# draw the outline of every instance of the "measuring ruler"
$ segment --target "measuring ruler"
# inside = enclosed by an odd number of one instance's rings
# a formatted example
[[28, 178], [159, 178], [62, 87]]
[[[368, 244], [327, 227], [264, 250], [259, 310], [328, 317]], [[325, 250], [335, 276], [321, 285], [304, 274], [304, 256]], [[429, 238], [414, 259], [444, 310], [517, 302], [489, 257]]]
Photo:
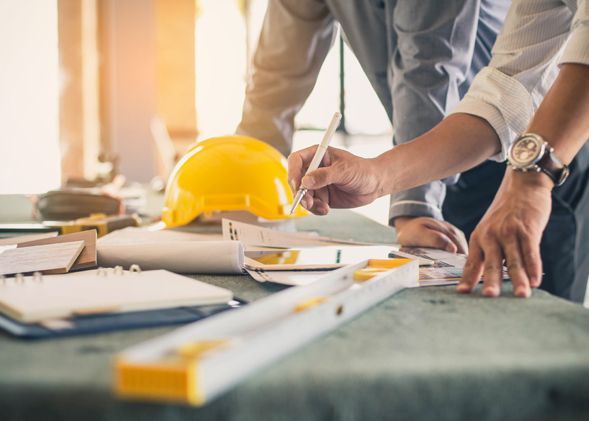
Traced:
[[119, 397], [179, 402], [199, 406], [215, 398], [263, 367], [267, 366], [315, 339], [328, 333], [404, 288], [418, 286], [418, 261], [406, 259], [389, 259], [385, 260], [368, 260], [333, 271], [309, 285], [290, 288], [250, 304], [242, 308], [219, 314], [132, 347], [117, 355], [115, 361], [115, 391]]

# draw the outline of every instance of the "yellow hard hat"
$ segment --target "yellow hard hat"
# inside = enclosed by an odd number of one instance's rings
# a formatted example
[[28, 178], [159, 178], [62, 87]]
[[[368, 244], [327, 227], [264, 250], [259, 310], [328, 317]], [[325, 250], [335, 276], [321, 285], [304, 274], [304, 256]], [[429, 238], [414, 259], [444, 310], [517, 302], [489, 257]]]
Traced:
[[162, 221], [169, 227], [184, 225], [190, 222], [199, 215], [222, 211], [248, 211], [262, 218], [273, 220], [308, 215], [299, 205], [291, 217], [288, 213], [293, 200], [293, 195], [287, 180], [287, 167], [285, 157], [273, 147], [259, 140], [243, 136], [224, 136], [205, 140], [197, 143], [179, 160], [170, 176], [166, 189]]

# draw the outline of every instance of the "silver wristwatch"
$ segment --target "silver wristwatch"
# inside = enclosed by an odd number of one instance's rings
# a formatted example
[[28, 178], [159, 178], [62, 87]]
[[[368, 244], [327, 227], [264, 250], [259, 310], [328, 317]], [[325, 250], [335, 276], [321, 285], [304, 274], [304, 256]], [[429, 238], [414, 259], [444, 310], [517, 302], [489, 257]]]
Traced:
[[512, 143], [508, 151], [508, 161], [510, 166], [516, 171], [529, 171], [542, 172], [549, 176], [554, 182], [556, 186], [562, 185], [569, 175], [569, 168], [554, 154], [554, 150], [541, 136], [531, 133], [525, 133]]

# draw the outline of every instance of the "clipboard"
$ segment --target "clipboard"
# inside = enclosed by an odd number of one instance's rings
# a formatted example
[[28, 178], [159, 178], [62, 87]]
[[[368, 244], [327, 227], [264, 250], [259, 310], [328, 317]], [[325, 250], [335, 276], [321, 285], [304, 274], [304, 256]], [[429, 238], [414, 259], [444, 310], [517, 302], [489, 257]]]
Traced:
[[116, 331], [176, 325], [192, 323], [225, 311], [240, 308], [248, 303], [236, 297], [224, 304], [202, 306], [182, 307], [167, 309], [93, 315], [79, 316], [63, 320], [56, 320], [49, 323], [22, 323], [0, 313], [0, 330], [22, 339], [36, 340], [103, 333]]

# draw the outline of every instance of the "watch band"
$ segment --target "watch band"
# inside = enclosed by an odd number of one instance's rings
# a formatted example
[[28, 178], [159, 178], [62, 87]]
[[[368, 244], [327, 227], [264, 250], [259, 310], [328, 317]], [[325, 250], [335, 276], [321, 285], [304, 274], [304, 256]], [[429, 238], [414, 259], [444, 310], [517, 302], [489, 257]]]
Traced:
[[555, 184], [555, 186], [559, 186], [563, 184], [569, 174], [569, 169], [567, 165], [563, 163], [554, 153], [554, 149], [548, 146], [544, 154], [540, 160], [536, 164], [540, 170], [551, 178]]

